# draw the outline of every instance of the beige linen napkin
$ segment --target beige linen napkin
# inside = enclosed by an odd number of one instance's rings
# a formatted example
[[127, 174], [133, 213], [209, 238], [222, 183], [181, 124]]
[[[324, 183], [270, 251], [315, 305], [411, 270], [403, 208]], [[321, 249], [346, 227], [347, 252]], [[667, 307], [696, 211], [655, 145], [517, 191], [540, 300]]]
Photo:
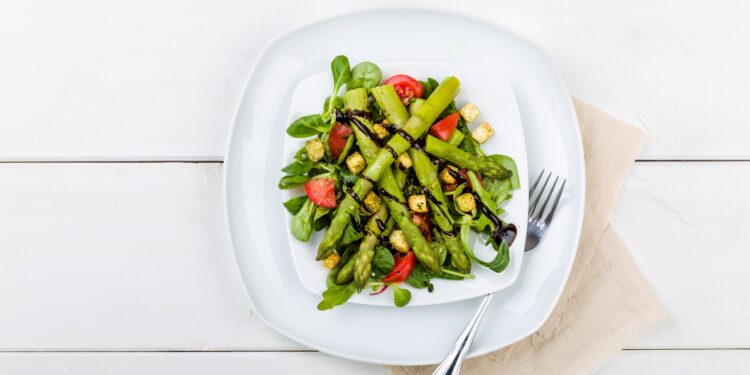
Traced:
[[[586, 165], [586, 196], [583, 228], [578, 251], [569, 279], [558, 304], [549, 318], [539, 330], [520, 342], [492, 353], [466, 361], [461, 369], [463, 374], [585, 374], [593, 372], [646, 329], [665, 317], [665, 313], [653, 290], [641, 274], [626, 248], [609, 224], [608, 219], [621, 185], [645, 139], [645, 134], [640, 130], [622, 122], [578, 100], [574, 101], [580, 124]], [[400, 367], [389, 367], [390, 373], [396, 375], [430, 374], [436, 366]]]

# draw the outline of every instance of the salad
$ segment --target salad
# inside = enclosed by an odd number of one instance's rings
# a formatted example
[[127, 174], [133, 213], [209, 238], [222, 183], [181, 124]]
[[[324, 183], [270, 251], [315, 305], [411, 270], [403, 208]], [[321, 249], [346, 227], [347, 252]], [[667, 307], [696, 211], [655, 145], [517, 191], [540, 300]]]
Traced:
[[[294, 156], [294, 161], [282, 169], [284, 175], [277, 184], [281, 190], [304, 186], [305, 193], [283, 203], [291, 215], [291, 233], [298, 241], [308, 242], [313, 231], [326, 231], [318, 246], [316, 259], [329, 270], [319, 310], [326, 310], [345, 303], [353, 294], [365, 291], [375, 296], [392, 287], [395, 306], [402, 307], [409, 303], [412, 294], [404, 284], [433, 292], [433, 279], [465, 280], [473, 278], [472, 265], [481, 266], [498, 273], [503, 272], [509, 263], [509, 247], [518, 232], [516, 226], [499, 218], [504, 212], [500, 206], [520, 184], [514, 159], [504, 155], [486, 155], [481, 146], [495, 133], [489, 123], [475, 124], [480, 112], [474, 104], [466, 103], [459, 108], [455, 101], [460, 85], [456, 77], [449, 76], [440, 81], [427, 77], [422, 82], [402, 73], [383, 80], [380, 68], [372, 62], [362, 62], [351, 68], [347, 56], [338, 56], [332, 60], [333, 90], [323, 103], [322, 112], [297, 118], [286, 130], [289, 136], [306, 140]], [[470, 245], [472, 232], [495, 250], [494, 258], [483, 260], [476, 256]]]

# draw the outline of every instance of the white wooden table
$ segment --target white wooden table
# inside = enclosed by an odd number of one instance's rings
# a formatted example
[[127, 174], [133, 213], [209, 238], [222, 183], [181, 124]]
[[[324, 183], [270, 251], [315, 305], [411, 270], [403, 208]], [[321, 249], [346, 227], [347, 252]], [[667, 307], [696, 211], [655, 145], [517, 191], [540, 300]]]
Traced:
[[[281, 337], [257, 320], [250, 309], [225, 234], [221, 205], [222, 158], [232, 115], [243, 82], [260, 49], [274, 36], [293, 26], [350, 10], [401, 3], [396, 1], [224, 1], [198, 0], [56, 1], [34, 0], [0, 4], [0, 313], [0, 374], [118, 374], [385, 373], [382, 367], [343, 360], [317, 353]], [[750, 184], [750, 105], [750, 54], [749, 3], [745, 1], [651, 1], [540, 0], [520, 2], [428, 2], [436, 7], [453, 8], [493, 20], [543, 45], [558, 63], [573, 94], [621, 118], [646, 128], [651, 137], [623, 189], [612, 221], [672, 315], [669, 321], [634, 342], [600, 372], [604, 374], [733, 374], [750, 372], [750, 223], [748, 191]]]

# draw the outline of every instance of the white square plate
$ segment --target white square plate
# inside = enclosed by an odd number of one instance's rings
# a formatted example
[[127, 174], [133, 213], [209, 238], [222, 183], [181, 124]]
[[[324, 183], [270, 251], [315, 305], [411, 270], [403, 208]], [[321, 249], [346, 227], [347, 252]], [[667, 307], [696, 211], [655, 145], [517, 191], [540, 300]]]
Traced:
[[[456, 64], [397, 62], [374, 62], [382, 68], [384, 78], [397, 74], [407, 74], [423, 80], [431, 76], [439, 81], [447, 75], [457, 76], [461, 83], [461, 91], [456, 100], [459, 107], [467, 102], [473, 102], [480, 109], [481, 115], [474, 123], [469, 125], [471, 129], [484, 121], [491, 123], [497, 133], [481, 147], [488, 154], [503, 154], [512, 157], [516, 162], [522, 187], [513, 193], [514, 197], [503, 206], [506, 212], [501, 219], [518, 225], [519, 231], [516, 239], [510, 248], [510, 262], [505, 272], [497, 273], [475, 264], [471, 271], [477, 278], [458, 281], [438, 279], [432, 280], [435, 288], [431, 294], [425, 289], [413, 289], [406, 284], [402, 287], [412, 290], [412, 298], [408, 307], [453, 302], [476, 297], [505, 288], [513, 283], [517, 277], [522, 263], [527, 217], [528, 184], [525, 143], [521, 122], [512, 88], [506, 78], [494, 71]], [[328, 271], [315, 260], [317, 246], [323, 235], [323, 231], [314, 233], [309, 241], [305, 243], [297, 240], [291, 235], [290, 222], [292, 215], [288, 214], [285, 221], [287, 242], [292, 255], [299, 279], [308, 291], [320, 295], [326, 288], [325, 282]], [[301, 80], [293, 92], [287, 124], [301, 116], [321, 111], [321, 104], [332, 90], [332, 80], [330, 71], [324, 71]], [[372, 305], [393, 306], [392, 291], [388, 291], [374, 297], [365, 292], [354, 295], [347, 303], [356, 303]], [[295, 154], [306, 141], [286, 136], [283, 143], [284, 165], [293, 162]], [[485, 246], [477, 237], [472, 247], [480, 259], [492, 260], [495, 253], [491, 246]], [[305, 194], [301, 187], [290, 191], [277, 191], [285, 200]], [[269, 147], [268, 153], [279, 153], [279, 148]], [[284, 175], [279, 171], [279, 178]], [[351, 61], [352, 65], [359, 61]]]
[[[314, 23], [278, 37], [264, 50], [253, 68], [238, 106], [225, 164], [225, 192], [228, 226], [238, 264], [255, 314], [275, 330], [302, 344], [334, 355], [367, 362], [408, 365], [436, 363], [441, 360], [478, 305], [478, 299], [435, 305], [396, 309], [350, 303], [322, 313], [315, 308], [321, 297], [307, 290], [299, 281], [287, 238], [287, 213], [281, 206], [283, 196], [276, 186], [284, 160], [283, 152], [269, 152], [270, 147], [283, 148], [294, 93], [301, 80], [328, 70], [331, 59], [338, 54], [348, 55], [351, 61], [440, 63], [475, 67], [495, 72], [508, 80], [516, 97], [525, 139], [529, 172], [533, 179], [543, 167], [565, 177], [569, 180], [554, 222], [544, 240], [535, 251], [524, 254], [518, 277], [512, 285], [497, 292], [488, 309], [469, 356], [484, 354], [515, 342], [533, 333], [549, 316], [563, 289], [575, 257], [582, 222], [585, 183], [583, 157], [579, 128], [570, 97], [558, 72], [547, 56], [537, 47], [507, 31], [484, 21], [451, 13], [422, 9], [383, 9], [344, 15]], [[366, 25], [377, 25], [377, 33]], [[471, 94], [470, 100], [482, 99]], [[366, 41], [377, 37], [377, 43]]]

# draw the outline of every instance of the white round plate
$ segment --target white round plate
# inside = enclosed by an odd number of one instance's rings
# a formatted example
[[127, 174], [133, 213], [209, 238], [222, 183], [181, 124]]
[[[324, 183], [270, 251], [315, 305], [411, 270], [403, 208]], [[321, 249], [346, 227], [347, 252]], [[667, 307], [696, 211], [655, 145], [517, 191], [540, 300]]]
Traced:
[[528, 169], [532, 179], [544, 168], [566, 177], [568, 185], [554, 222], [542, 244], [533, 252], [525, 254], [517, 279], [514, 284], [496, 293], [469, 356], [484, 354], [515, 342], [533, 333], [548, 317], [563, 289], [575, 256], [583, 217], [584, 168], [579, 129], [569, 94], [556, 68], [539, 48], [503, 29], [481, 20], [445, 12], [422, 9], [382, 9], [343, 15], [314, 23], [278, 37], [263, 52], [254, 66], [237, 109], [225, 165], [225, 199], [229, 229], [238, 264], [256, 315], [277, 331], [302, 344], [335, 355], [361, 361], [386, 364], [409, 365], [436, 363], [442, 359], [478, 305], [477, 299], [431, 306], [398, 308], [347, 304], [322, 313], [315, 308], [321, 297], [305, 289], [297, 276], [285, 232], [287, 213], [280, 205], [282, 195], [275, 189], [284, 157], [282, 152], [268, 152], [270, 147], [282, 147], [293, 94], [300, 80], [327, 71], [331, 58], [339, 54], [347, 55], [352, 61], [437, 63], [469, 66], [492, 71], [507, 78], [516, 97], [527, 148]]
[[[507, 79], [494, 71], [465, 65], [450, 64], [378, 61], [385, 78], [397, 74], [409, 74], [423, 80], [433, 76], [439, 81], [447, 75], [454, 75], [461, 80], [461, 91], [456, 99], [458, 107], [470, 101], [477, 105], [481, 112], [480, 117], [469, 125], [470, 129], [485, 121], [491, 122], [498, 134], [487, 141], [481, 148], [488, 154], [501, 154], [511, 156], [516, 162], [522, 187], [513, 193], [513, 198], [502, 206], [507, 212], [500, 217], [507, 222], [516, 224], [519, 230], [517, 237], [510, 247], [510, 262], [505, 272], [497, 273], [475, 264], [472, 271], [476, 278], [458, 281], [438, 279], [432, 280], [435, 290], [431, 293], [424, 289], [416, 289], [404, 284], [403, 288], [411, 289], [412, 297], [408, 307], [454, 302], [484, 295], [510, 286], [519, 275], [524, 252], [528, 201], [527, 164], [523, 128], [512, 88]], [[297, 241], [291, 234], [290, 225], [292, 215], [287, 213], [278, 237], [285, 236], [285, 241], [279, 241], [271, 251], [291, 251], [298, 277], [307, 290], [320, 296], [325, 289], [328, 270], [315, 260], [318, 245], [323, 235], [323, 231], [314, 233], [308, 242]], [[321, 104], [332, 91], [331, 71], [325, 71], [300, 80], [294, 91], [286, 123], [273, 126], [280, 131], [297, 118], [321, 110]], [[286, 136], [281, 148], [269, 144], [267, 152], [275, 154], [282, 153], [283, 161], [278, 168], [293, 162], [295, 153], [304, 145], [305, 140]], [[369, 291], [356, 294], [347, 302], [372, 305], [393, 306], [392, 288], [376, 296], [369, 295]], [[480, 259], [491, 260], [497, 253], [476, 236], [471, 247]], [[303, 187], [285, 191], [276, 190], [276, 194], [266, 198], [278, 202], [278, 210], [284, 200], [305, 194]], [[263, 233], [253, 233], [260, 228], [249, 227], [249, 236], [259, 236]], [[284, 174], [279, 171], [276, 178], [281, 178]], [[272, 81], [278, 78], [267, 76]], [[271, 159], [279, 155], [269, 155]]]

